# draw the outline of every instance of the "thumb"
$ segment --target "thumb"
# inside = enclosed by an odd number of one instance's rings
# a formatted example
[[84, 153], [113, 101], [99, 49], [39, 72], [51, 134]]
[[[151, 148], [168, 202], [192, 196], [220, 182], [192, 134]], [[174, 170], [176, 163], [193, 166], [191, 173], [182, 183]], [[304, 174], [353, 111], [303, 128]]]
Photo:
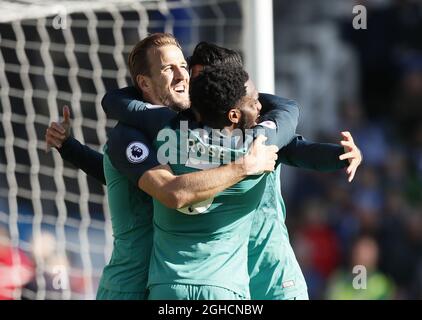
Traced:
[[68, 124], [70, 124], [70, 110], [68, 106], [66, 105], [64, 106], [63, 107], [63, 123]]

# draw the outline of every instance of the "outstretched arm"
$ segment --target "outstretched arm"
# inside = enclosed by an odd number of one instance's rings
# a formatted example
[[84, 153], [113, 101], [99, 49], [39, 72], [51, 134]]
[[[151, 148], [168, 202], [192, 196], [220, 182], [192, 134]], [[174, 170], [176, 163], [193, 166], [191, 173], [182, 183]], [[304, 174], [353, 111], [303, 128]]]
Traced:
[[357, 169], [362, 161], [362, 155], [358, 147], [356, 146], [350, 133], [346, 131], [347, 132], [342, 132], [343, 138], [341, 144], [321, 143], [309, 142], [305, 140], [300, 136], [296, 136], [291, 143], [279, 151], [279, 157], [278, 161], [291, 166], [320, 171], [327, 172], [347, 167], [348, 181], [351, 182], [355, 175]]
[[70, 136], [70, 129], [71, 125], [70, 116], [70, 111], [68, 107], [64, 105], [63, 110], [63, 122], [52, 122], [46, 131], [45, 140], [46, 138], [47, 152], [54, 146], [58, 151], [63, 159], [73, 164], [77, 168], [83, 170], [88, 175], [98, 180], [103, 184], [106, 184], [103, 168], [103, 155], [87, 146], [83, 145], [77, 140]]

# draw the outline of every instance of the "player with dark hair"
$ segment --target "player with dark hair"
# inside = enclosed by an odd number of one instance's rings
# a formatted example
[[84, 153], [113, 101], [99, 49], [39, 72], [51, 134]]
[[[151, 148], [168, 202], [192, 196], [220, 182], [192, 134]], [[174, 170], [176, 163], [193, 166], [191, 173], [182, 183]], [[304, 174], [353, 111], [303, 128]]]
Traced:
[[201, 65], [208, 66], [215, 66], [224, 65], [237, 66], [242, 67], [243, 63], [241, 55], [237, 52], [233, 50], [226, 48], [218, 46], [214, 44], [208, 42], [202, 41], [195, 46], [192, 56], [188, 57], [187, 60], [189, 66]]
[[[285, 249], [277, 256], [271, 251], [280, 239], [284, 241], [283, 246], [293, 258], [289, 258], [288, 266], [300, 271], [288, 240], [287, 231], [284, 224], [285, 211], [278, 184], [267, 188], [275, 190], [265, 194], [260, 205], [262, 211], [270, 211], [271, 220], [262, 217], [266, 215], [256, 215], [255, 233], [252, 229], [249, 248], [250, 256], [249, 260], [254, 261], [250, 266], [251, 278], [252, 298], [281, 299], [297, 296], [297, 291], [282, 288], [280, 272], [286, 261]], [[103, 101], [105, 110], [110, 114], [134, 126], [140, 126], [150, 139], [154, 139], [156, 134], [165, 121], [174, 115], [167, 108], [167, 114], [163, 115], [164, 109], [159, 118], [146, 104], [139, 100], [138, 93], [129, 88], [107, 94]], [[336, 169], [346, 164], [338, 160], [343, 148], [336, 145], [315, 144], [303, 141], [300, 137], [296, 137], [285, 150], [287, 155], [281, 156], [285, 163], [302, 167], [320, 170]], [[281, 147], [287, 144], [293, 136], [286, 133], [293, 132], [298, 119], [294, 116], [297, 106], [293, 101], [268, 95], [260, 94], [259, 99], [266, 99], [261, 114], [273, 112], [274, 105], [284, 108], [285, 114], [281, 117], [273, 118], [274, 122], [265, 122], [266, 118], [262, 117], [264, 125], [260, 127], [267, 129], [267, 134], [274, 137], [277, 145]], [[102, 155], [94, 153], [70, 137], [61, 150], [63, 156], [88, 173], [103, 180], [98, 166], [88, 166], [89, 159], [99, 159]], [[210, 51], [202, 50], [206, 44], [201, 44], [199, 51], [195, 49], [194, 56], [200, 56], [197, 61], [207, 61], [207, 57], [201, 57], [218, 49], [218, 46], [210, 46]], [[236, 55], [240, 57], [236, 52], [229, 50], [225, 50], [218, 58], [222, 61]], [[353, 159], [350, 176], [352, 179], [357, 166]], [[277, 230], [271, 226], [275, 223], [283, 225], [282, 230]], [[193, 68], [198, 67], [198, 73], [203, 70], [204, 65], [189, 65]], [[274, 193], [278, 196], [279, 202], [273, 205]], [[277, 265], [276, 269], [265, 270], [271, 265]], [[356, 150], [354, 145], [347, 142], [351, 150]], [[259, 232], [260, 225], [262, 225], [261, 231], [269, 229], [268, 233]], [[272, 243], [271, 247], [265, 245], [265, 243]], [[275, 220], [276, 216], [284, 220]], [[264, 270], [259, 274], [255, 271]], [[261, 290], [258, 295], [253, 294]], [[58, 143], [53, 140], [51, 144]], [[276, 288], [276, 293], [272, 288]]]
[[[107, 185], [107, 189], [114, 239], [112, 257], [103, 272], [97, 294], [97, 299], [145, 299], [153, 236], [152, 216], [153, 212], [152, 195], [169, 208], [179, 208], [208, 199], [254, 172], [273, 170], [275, 155], [274, 148], [263, 146], [260, 140], [252, 148], [252, 152], [244, 156], [242, 162], [232, 162], [218, 168], [193, 173], [181, 176], [174, 175], [169, 166], [158, 162], [156, 154], [147, 138], [138, 130], [119, 122], [109, 133], [109, 138], [104, 148], [103, 167]], [[189, 107], [189, 97], [188, 93], [189, 79], [186, 62], [176, 39], [169, 34], [154, 34], [140, 41], [133, 49], [129, 57], [129, 66], [133, 80], [146, 101], [151, 104], [166, 105], [170, 108], [154, 108], [161, 114], [176, 114], [174, 110], [179, 111]], [[267, 154], [267, 159], [257, 155], [261, 152]], [[142, 60], [146, 65], [139, 66], [137, 59]]]
[[[190, 206], [192, 215], [183, 215], [177, 210], [171, 209], [154, 200], [154, 238], [148, 285], [150, 291], [149, 299], [191, 300], [202, 299], [234, 300], [241, 299], [250, 299], [248, 267], [248, 242], [254, 211], [259, 204], [265, 189], [267, 174], [246, 178], [223, 191], [206, 202]], [[255, 125], [262, 105], [256, 102], [255, 92], [249, 83], [247, 73], [239, 67], [220, 66], [209, 68], [191, 81], [191, 107], [199, 116], [201, 122], [189, 121], [189, 132], [183, 132], [180, 121], [172, 121], [169, 127], [175, 131], [178, 139], [174, 139], [174, 144], [166, 147], [175, 151], [178, 159], [189, 159], [170, 164], [174, 173], [182, 175], [200, 170], [200, 165], [224, 165], [224, 157], [218, 156], [225, 153], [233, 161], [247, 152], [248, 148], [243, 144], [231, 147], [235, 143], [233, 133], [236, 129], [244, 131], [243, 122]], [[181, 140], [184, 136], [188, 137], [190, 143], [187, 157], [183, 157], [186, 150]], [[167, 143], [167, 139], [156, 139], [158, 153], [163, 152], [161, 146]], [[207, 107], [213, 110], [210, 117]], [[213, 149], [213, 156], [208, 152]], [[178, 119], [184, 119], [181, 114]]]
[[223, 65], [236, 66], [243, 67], [243, 63], [241, 55], [237, 52], [233, 50], [226, 48], [220, 47], [214, 44], [206, 42], [199, 42], [194, 49], [192, 56], [188, 57], [187, 60], [192, 78], [196, 77], [202, 70], [204, 66], [212, 66]]
[[[230, 67], [225, 66], [228, 76], [233, 76], [232, 81], [221, 81], [227, 79], [221, 75], [223, 68], [216, 68], [216, 67], [208, 67], [213, 72], [206, 72], [208, 69], [200, 73], [197, 77], [192, 79], [190, 86], [190, 92], [191, 108], [199, 113], [201, 121], [204, 124], [214, 128], [222, 128], [230, 125], [233, 121], [227, 116], [235, 116], [238, 114], [231, 114], [230, 112], [240, 99], [242, 97], [246, 95], [246, 87], [237, 85], [238, 82], [245, 84], [248, 79], [248, 75], [243, 70], [239, 71], [230, 66]], [[239, 128], [244, 129], [246, 120], [243, 116], [239, 118]], [[245, 113], [241, 107], [238, 112]], [[252, 123], [246, 127], [252, 127]], [[238, 72], [233, 72], [234, 69]]]

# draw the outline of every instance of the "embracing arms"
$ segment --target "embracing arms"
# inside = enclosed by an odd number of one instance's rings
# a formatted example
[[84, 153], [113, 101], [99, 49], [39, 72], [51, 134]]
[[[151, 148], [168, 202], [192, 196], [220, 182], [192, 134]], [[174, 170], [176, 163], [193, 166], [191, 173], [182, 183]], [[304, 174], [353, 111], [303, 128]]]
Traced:
[[216, 168], [179, 175], [175, 175], [168, 165], [160, 163], [157, 159], [157, 154], [143, 133], [131, 127], [120, 124], [110, 132], [106, 150], [106, 154], [110, 159], [113, 166], [119, 173], [124, 175], [142, 190], [158, 200], [168, 207], [176, 209], [214, 197], [218, 193], [243, 179], [248, 175], [275, 170], [277, 147], [264, 145], [265, 137], [260, 137], [255, 141], [248, 154], [239, 160]]
[[278, 149], [276, 146], [266, 146], [262, 143], [267, 139], [263, 136], [259, 136], [254, 142], [246, 155], [238, 160], [216, 168], [198, 171], [189, 174], [175, 175], [168, 165], [159, 165], [145, 172], [138, 181], [139, 188], [158, 200], [168, 207], [177, 209], [185, 207], [191, 204], [203, 201], [213, 197], [250, 175], [254, 175], [260, 173], [273, 171], [275, 167], [277, 157], [276, 153]]

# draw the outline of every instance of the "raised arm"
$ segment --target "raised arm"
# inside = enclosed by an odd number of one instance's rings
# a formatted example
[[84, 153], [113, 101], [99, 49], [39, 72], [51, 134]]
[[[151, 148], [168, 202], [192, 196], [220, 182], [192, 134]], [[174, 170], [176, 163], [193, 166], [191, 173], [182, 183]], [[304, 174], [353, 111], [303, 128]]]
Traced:
[[52, 122], [50, 126], [47, 128], [45, 138], [46, 139], [47, 151], [54, 147], [58, 150], [62, 158], [72, 164], [77, 168], [82, 170], [88, 175], [94, 178], [103, 184], [106, 184], [103, 168], [103, 155], [87, 146], [83, 145], [77, 140], [70, 136], [70, 129], [71, 125], [70, 116], [70, 111], [68, 107], [64, 105], [63, 110], [63, 122]]
[[161, 106], [156, 106], [142, 101], [142, 97], [135, 87], [131, 86], [125, 88], [112, 90], [106, 93], [101, 102], [107, 117], [115, 119], [127, 125], [131, 126], [140, 130], [152, 141], [158, 133], [170, 119], [174, 117], [176, 113], [167, 107]]

